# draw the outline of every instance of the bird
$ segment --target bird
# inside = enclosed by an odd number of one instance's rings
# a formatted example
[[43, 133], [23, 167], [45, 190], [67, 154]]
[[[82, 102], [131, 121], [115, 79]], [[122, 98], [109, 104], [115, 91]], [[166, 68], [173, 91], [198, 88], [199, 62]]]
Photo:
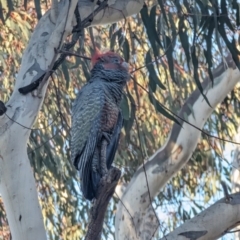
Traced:
[[124, 88], [130, 77], [128, 63], [117, 53], [110, 51], [103, 53], [98, 50], [96, 50], [91, 59], [92, 67], [90, 74], [90, 78], [84, 86], [79, 91], [76, 98], [73, 103], [71, 121], [72, 121], [70, 146], [71, 150], [71, 161], [76, 169], [79, 170], [81, 190], [85, 198], [90, 201], [97, 198], [97, 193], [100, 180], [108, 172], [112, 165], [119, 142], [120, 134], [123, 123], [123, 118], [120, 107], [120, 103], [124, 92]]

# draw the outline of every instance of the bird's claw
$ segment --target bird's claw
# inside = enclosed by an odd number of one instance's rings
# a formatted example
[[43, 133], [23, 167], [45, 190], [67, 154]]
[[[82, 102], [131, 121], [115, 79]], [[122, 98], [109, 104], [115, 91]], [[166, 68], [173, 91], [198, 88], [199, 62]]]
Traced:
[[106, 175], [107, 175], [108, 171], [106, 165], [107, 164], [102, 164], [106, 166], [101, 166], [101, 175], [102, 177]]
[[111, 134], [106, 132], [103, 132], [103, 136], [107, 142], [108, 144], [110, 142], [111, 138]]

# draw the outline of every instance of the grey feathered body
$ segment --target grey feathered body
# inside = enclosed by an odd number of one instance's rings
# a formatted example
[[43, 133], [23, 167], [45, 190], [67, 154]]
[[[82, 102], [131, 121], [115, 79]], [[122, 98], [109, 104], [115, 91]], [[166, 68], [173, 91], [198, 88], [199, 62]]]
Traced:
[[73, 105], [72, 114], [71, 149], [71, 160], [80, 173], [81, 188], [85, 197], [90, 200], [96, 196], [97, 187], [101, 177], [99, 166], [100, 158], [101, 143], [106, 133], [108, 134], [110, 141], [107, 146], [107, 167], [110, 168], [116, 152], [122, 125], [122, 115], [119, 106], [123, 92], [123, 88], [126, 82], [127, 81], [115, 81], [101, 68], [97, 67], [92, 70], [92, 77], [89, 81], [79, 92]]

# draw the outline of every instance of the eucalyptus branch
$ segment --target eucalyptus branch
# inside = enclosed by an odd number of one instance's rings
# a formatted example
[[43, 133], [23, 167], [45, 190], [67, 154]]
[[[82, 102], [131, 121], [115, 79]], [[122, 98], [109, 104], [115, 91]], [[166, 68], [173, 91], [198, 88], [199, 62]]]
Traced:
[[98, 191], [96, 200], [94, 202], [90, 212], [90, 218], [91, 218], [88, 226], [88, 230], [86, 235], [85, 240], [100, 240], [102, 231], [105, 213], [107, 209], [108, 204], [113, 195], [119, 179], [121, 175], [121, 171], [113, 166], [108, 172], [105, 176], [101, 178]]

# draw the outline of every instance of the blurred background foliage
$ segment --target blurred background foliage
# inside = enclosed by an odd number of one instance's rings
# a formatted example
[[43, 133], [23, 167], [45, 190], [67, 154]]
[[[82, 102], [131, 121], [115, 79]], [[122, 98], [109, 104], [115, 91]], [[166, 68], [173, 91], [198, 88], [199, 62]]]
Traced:
[[[206, 76], [212, 77], [212, 71], [230, 51], [234, 60], [239, 68], [238, 51], [240, 18], [239, 2], [231, 0], [175, 0], [160, 0], [156, 1], [147, 1], [140, 13], [115, 24], [85, 29], [84, 35], [75, 46], [73, 52], [90, 57], [93, 50], [93, 40], [100, 49], [109, 49], [119, 52], [132, 65], [132, 80], [128, 83], [121, 106], [125, 121], [118, 150], [114, 164], [122, 170], [121, 184], [127, 184], [140, 164], [164, 144], [175, 120], [173, 115], [165, 110], [163, 106], [177, 114], [184, 102], [196, 88], [202, 92], [201, 83]], [[71, 104], [78, 91], [89, 77], [91, 67], [89, 62], [80, 58], [68, 57], [50, 80], [44, 103], [31, 133], [27, 150], [34, 172], [46, 227], [50, 239], [80, 239], [85, 234], [90, 206], [82, 197], [80, 192], [77, 173], [69, 162], [70, 148], [69, 150]], [[230, 184], [231, 158], [224, 159], [225, 142], [202, 135], [190, 161], [166, 186], [162, 192], [154, 199], [154, 205], [162, 223], [159, 232], [160, 236], [172, 230], [186, 220], [204, 209], [210, 202], [219, 198], [221, 179]], [[20, 67], [22, 54], [38, 21], [50, 6], [49, 0], [2, 0], [0, 6], [0, 100], [7, 102], [13, 90], [16, 76]], [[239, 121], [239, 85], [233, 90], [215, 110], [204, 126], [204, 131], [225, 139], [234, 139]], [[104, 239], [114, 239], [114, 221], [116, 206], [119, 200], [117, 195], [111, 202], [106, 215], [104, 230]], [[2, 202], [0, 200], [0, 238], [9, 240], [9, 232]]]

